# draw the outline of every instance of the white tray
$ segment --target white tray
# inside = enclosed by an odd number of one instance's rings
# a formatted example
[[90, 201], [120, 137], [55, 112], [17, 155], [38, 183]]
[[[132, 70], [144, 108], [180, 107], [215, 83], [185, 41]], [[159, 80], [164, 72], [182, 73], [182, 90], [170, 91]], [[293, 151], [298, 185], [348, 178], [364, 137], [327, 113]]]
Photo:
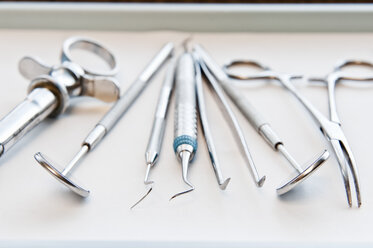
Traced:
[[[339, 246], [369, 247], [373, 245], [372, 231], [373, 213], [372, 148], [370, 142], [373, 138], [372, 125], [373, 87], [353, 87], [339, 84], [337, 91], [337, 103], [344, 130], [356, 157], [360, 171], [363, 202], [362, 209], [348, 208], [338, 166], [333, 154], [329, 160], [299, 191], [285, 198], [277, 198], [275, 188], [288, 178], [292, 170], [284, 159], [270, 148], [237, 111], [255, 161], [261, 174], [268, 175], [264, 188], [256, 189], [225, 122], [210, 93], [206, 91], [209, 116], [224, 174], [233, 178], [226, 191], [220, 191], [214, 177], [203, 139], [199, 136], [199, 150], [190, 171], [190, 179], [197, 188], [194, 192], [169, 202], [169, 196], [183, 188], [180, 167], [172, 151], [172, 130], [173, 114], [171, 109], [161, 158], [152, 175], [156, 184], [151, 196], [134, 210], [128, 209], [145, 190], [142, 180], [145, 172], [144, 155], [158, 93], [164, 72], [164, 68], [145, 91], [138, 101], [105, 139], [83, 162], [74, 175], [92, 191], [91, 197], [83, 201], [73, 196], [46, 173], [33, 159], [34, 152], [41, 151], [65, 165], [78, 149], [83, 138], [110, 106], [94, 101], [77, 101], [68, 113], [55, 120], [47, 120], [33, 130], [0, 160], [0, 247], [176, 247], [308, 247]], [[22, 4], [0, 3], [0, 56], [1, 92], [0, 117], [4, 115], [24, 98], [28, 82], [22, 78], [17, 70], [18, 60], [25, 55], [39, 56], [51, 64], [58, 62], [60, 48], [64, 39], [73, 35], [89, 36], [106, 45], [117, 55], [121, 68], [118, 78], [124, 90], [165, 42], [170, 41], [178, 43], [192, 32], [194, 41], [202, 44], [220, 64], [234, 58], [252, 58], [263, 62], [280, 71], [301, 74], [324, 75], [329, 72], [335, 63], [345, 58], [373, 59], [373, 8], [369, 5], [306, 6], [302, 5], [200, 5], [76, 4]], [[283, 139], [288, 149], [300, 162], [305, 163], [328, 145], [300, 104], [287, 92], [277, 85], [255, 85], [241, 88], [251, 102], [260, 109]], [[299, 82], [299, 89], [321, 110], [327, 114], [326, 88], [307, 86]], [[301, 33], [292, 31], [316, 31]]]

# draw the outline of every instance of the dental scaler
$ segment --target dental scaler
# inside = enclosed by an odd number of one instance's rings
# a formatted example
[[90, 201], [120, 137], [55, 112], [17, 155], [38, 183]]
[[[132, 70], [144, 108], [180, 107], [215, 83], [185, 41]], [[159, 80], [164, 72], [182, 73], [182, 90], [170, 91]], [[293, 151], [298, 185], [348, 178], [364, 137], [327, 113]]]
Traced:
[[187, 184], [189, 188], [182, 192], [175, 194], [170, 200], [176, 197], [194, 190], [194, 186], [188, 181], [188, 170], [189, 164], [193, 157], [197, 149], [197, 116], [196, 93], [195, 68], [194, 61], [191, 53], [186, 52], [180, 56], [176, 70], [175, 84], [176, 90], [176, 98], [174, 122], [174, 140], [173, 145], [174, 151], [177, 157], [181, 162], [182, 168], [182, 175], [183, 181]]

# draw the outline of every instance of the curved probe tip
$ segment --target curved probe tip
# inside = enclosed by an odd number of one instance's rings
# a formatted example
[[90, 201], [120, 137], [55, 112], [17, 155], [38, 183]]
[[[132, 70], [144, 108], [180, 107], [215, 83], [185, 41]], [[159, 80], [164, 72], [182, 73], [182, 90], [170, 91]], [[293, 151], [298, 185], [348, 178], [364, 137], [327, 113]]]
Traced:
[[257, 182], [257, 186], [259, 187], [262, 187], [266, 179], [266, 176], [264, 176]]
[[225, 179], [223, 183], [219, 184], [219, 186], [221, 190], [225, 190], [231, 179], [232, 178], [228, 178], [226, 179]]
[[179, 196], [190, 192], [194, 190], [195, 189], [194, 186], [190, 185], [191, 187], [191, 188], [185, 191], [181, 192], [178, 193], [171, 197], [169, 201], [170, 201], [175, 198]]
[[136, 206], [148, 196], [153, 189], [153, 187], [150, 187], [149, 189], [144, 196], [139, 199], [135, 204], [130, 207], [131, 210]]

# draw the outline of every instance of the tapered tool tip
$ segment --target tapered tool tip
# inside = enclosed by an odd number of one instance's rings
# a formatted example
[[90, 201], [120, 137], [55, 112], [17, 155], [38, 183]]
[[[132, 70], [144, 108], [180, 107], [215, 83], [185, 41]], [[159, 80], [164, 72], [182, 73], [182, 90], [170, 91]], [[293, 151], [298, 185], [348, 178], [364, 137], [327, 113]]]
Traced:
[[175, 198], [182, 195], [190, 192], [194, 190], [195, 189], [192, 185], [191, 187], [193, 187], [187, 190], [186, 191], [180, 192], [172, 196], [169, 201], [170, 201]]
[[219, 184], [219, 186], [221, 190], [225, 190], [231, 179], [232, 178], [228, 178], [226, 179], [225, 179], [223, 183]]
[[266, 179], [266, 176], [263, 176], [257, 183], [257, 187], [262, 187]]
[[150, 189], [145, 193], [145, 195], [140, 198], [135, 204], [130, 207], [131, 210], [146, 198], [150, 193], [153, 189], [153, 187], [148, 188]]

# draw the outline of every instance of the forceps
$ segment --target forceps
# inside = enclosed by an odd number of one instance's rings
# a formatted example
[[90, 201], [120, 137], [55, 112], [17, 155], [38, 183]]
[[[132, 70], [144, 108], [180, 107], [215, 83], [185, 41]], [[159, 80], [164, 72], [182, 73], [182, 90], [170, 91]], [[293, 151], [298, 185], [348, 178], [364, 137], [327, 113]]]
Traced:
[[355, 160], [351, 149], [341, 127], [341, 123], [336, 110], [335, 93], [335, 85], [341, 80], [368, 81], [373, 80], [373, 78], [362, 78], [351, 76], [340, 70], [351, 65], [367, 65], [371, 66], [371, 64], [367, 62], [357, 61], [346, 61], [336, 66], [332, 73], [329, 74], [324, 81], [327, 82], [328, 89], [329, 111], [329, 119], [326, 117], [305, 98], [299, 93], [291, 82], [292, 77], [291, 75], [278, 73], [273, 71], [269, 68], [254, 61], [236, 60], [227, 65], [226, 68], [236, 65], [241, 65], [254, 66], [262, 70], [264, 70], [256, 75], [245, 76], [234, 74], [226, 69], [226, 71], [230, 77], [243, 80], [264, 79], [273, 79], [278, 81], [297, 98], [308, 111], [319, 126], [321, 131], [329, 142], [336, 156], [344, 183], [347, 197], [348, 205], [352, 207], [352, 199], [350, 185], [350, 175], [348, 171], [348, 168], [353, 178], [355, 188], [358, 208], [361, 206], [361, 199], [358, 172]]

